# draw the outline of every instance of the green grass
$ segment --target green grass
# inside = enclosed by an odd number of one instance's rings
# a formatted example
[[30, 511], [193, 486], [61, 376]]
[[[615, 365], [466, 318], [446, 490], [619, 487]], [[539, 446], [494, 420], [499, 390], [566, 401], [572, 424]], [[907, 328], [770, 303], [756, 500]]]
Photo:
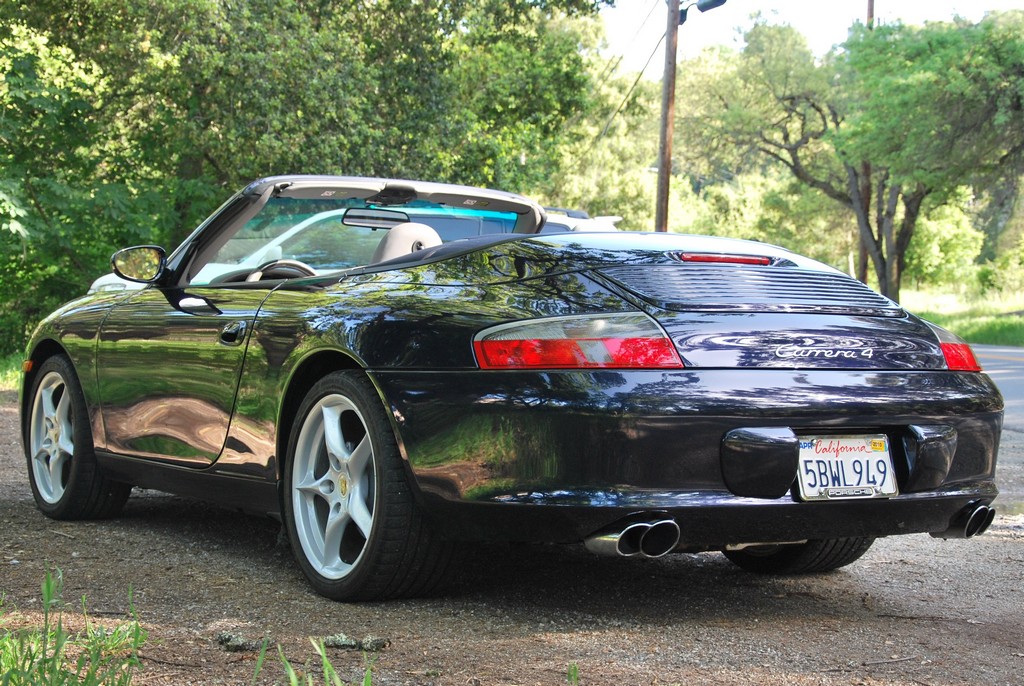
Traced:
[[0, 359], [0, 391], [18, 391], [21, 375], [21, 367], [24, 357], [22, 353], [14, 353]]
[[7, 686], [44, 684], [56, 686], [66, 684], [89, 686], [130, 684], [135, 670], [140, 664], [138, 651], [147, 637], [136, 618], [111, 628], [98, 625], [88, 617], [83, 597], [82, 610], [86, 627], [80, 632], [70, 632], [63, 623], [62, 577], [59, 570], [47, 573], [42, 585], [43, 624], [39, 627], [15, 629], [8, 628], [9, 618], [0, 614], [0, 684]]
[[[147, 634], [138, 621], [129, 591], [129, 606], [132, 619], [120, 623], [112, 628], [96, 624], [89, 616], [83, 598], [81, 611], [84, 618], [84, 629], [74, 632], [65, 627], [62, 602], [63, 579], [60, 569], [47, 573], [41, 585], [43, 623], [37, 626], [14, 626], [25, 624], [17, 614], [5, 613], [0, 595], [0, 686], [129, 686], [141, 664], [139, 651], [147, 639]], [[299, 667], [292, 666], [278, 645], [281, 664], [289, 686], [345, 686], [327, 655], [323, 640], [310, 638], [319, 660]], [[257, 683], [268, 653], [269, 639], [264, 639], [256, 660], [252, 683]], [[359, 686], [372, 686], [375, 660], [364, 653], [365, 670]]]
[[[320, 659], [320, 675], [315, 675], [309, 672], [293, 667], [284, 654], [279, 645], [280, 660], [284, 668], [289, 686], [317, 686], [320, 677], [326, 686], [347, 686], [338, 675], [327, 655], [323, 641], [310, 638], [313, 647]], [[365, 669], [361, 686], [372, 686], [372, 676], [373, 672], [372, 665]], [[266, 646], [265, 642], [259, 658], [261, 662], [265, 654]], [[254, 682], [259, 673], [258, 667], [254, 678]]]
[[951, 331], [973, 344], [984, 344], [1014, 346], [1024, 346], [1024, 294], [1005, 296], [968, 296], [957, 294], [906, 291], [902, 292], [901, 303], [908, 310]]

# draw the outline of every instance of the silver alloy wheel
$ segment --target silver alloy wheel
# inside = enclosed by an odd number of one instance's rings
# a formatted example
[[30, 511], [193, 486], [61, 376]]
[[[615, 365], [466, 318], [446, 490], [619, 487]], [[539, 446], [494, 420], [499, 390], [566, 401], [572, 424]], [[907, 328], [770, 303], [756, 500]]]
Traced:
[[75, 450], [71, 395], [63, 377], [58, 372], [49, 372], [39, 383], [33, 401], [30, 429], [30, 447], [33, 478], [40, 496], [45, 502], [54, 505], [60, 501], [66, 490], [71, 472], [71, 461]]
[[376, 494], [373, 447], [362, 416], [351, 399], [339, 394], [330, 394], [320, 399], [305, 416], [297, 441], [291, 466], [291, 496], [297, 536], [305, 557], [316, 573], [325, 578], [335, 580], [346, 577], [358, 562], [366, 549], [373, 525]]

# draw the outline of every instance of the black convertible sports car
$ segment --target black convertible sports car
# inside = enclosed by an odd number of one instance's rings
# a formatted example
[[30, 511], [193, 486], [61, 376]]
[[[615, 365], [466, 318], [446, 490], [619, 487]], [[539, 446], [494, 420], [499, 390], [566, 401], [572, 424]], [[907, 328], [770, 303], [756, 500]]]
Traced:
[[993, 518], [995, 462], [1002, 421], [1002, 398], [965, 343], [830, 267], [766, 244], [696, 236], [618, 232], [542, 234], [543, 208], [517, 195], [449, 185], [359, 178], [295, 176], [262, 179], [232, 197], [169, 256], [158, 246], [128, 248], [113, 256], [115, 274], [145, 287], [95, 293], [69, 303], [43, 322], [29, 343], [22, 393], [23, 436], [34, 497], [44, 514], [62, 520], [114, 516], [134, 485], [189, 495], [282, 519], [299, 564], [318, 592], [340, 600], [425, 594], [439, 583], [459, 541], [584, 542], [594, 553], [631, 556], [718, 550], [745, 569], [779, 573], [827, 571], [855, 561], [877, 537], [913, 533], [962, 538], [983, 532]]

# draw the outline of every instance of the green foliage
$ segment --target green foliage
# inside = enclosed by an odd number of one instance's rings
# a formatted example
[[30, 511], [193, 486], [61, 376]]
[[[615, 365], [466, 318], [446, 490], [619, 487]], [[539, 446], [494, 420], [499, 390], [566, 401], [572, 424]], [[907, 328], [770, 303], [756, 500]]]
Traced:
[[[71, 632], [64, 626], [62, 597], [63, 579], [60, 570], [47, 572], [41, 584], [43, 623], [40, 627], [9, 628], [13, 617], [3, 614], [3, 597], [0, 595], [0, 686], [56, 686], [60, 685], [93, 686], [126, 686], [131, 683], [140, 664], [139, 650], [147, 641], [147, 633], [139, 624], [129, 592], [129, 606], [133, 619], [109, 628], [97, 624], [90, 619], [83, 597], [82, 610], [85, 626], [81, 632]], [[323, 641], [310, 638], [318, 659], [319, 679], [309, 666], [298, 669], [291, 664], [279, 646], [279, 658], [289, 683], [293, 686], [312, 686], [320, 682], [327, 686], [345, 686], [327, 655]], [[264, 666], [269, 642], [265, 638], [256, 659], [252, 683], [257, 683]], [[364, 653], [364, 671], [360, 686], [371, 686], [375, 660], [367, 658]]]
[[288, 173], [320, 173], [437, 179], [526, 191], [557, 175], [561, 152], [592, 104], [588, 62], [597, 40], [591, 15], [601, 3], [593, 0], [521, 0], [481, 5], [463, 2], [250, 0], [226, 4], [217, 0], [9, 0], [0, 11], [0, 354], [19, 348], [37, 319], [108, 271], [109, 254], [129, 244], [153, 243], [172, 248], [233, 191], [259, 176]]
[[778, 169], [769, 169], [762, 173], [749, 173], [738, 175], [726, 181], [705, 184], [695, 191], [693, 185], [684, 186], [682, 192], [685, 203], [682, 213], [688, 232], [760, 241], [779, 245], [829, 264], [847, 272], [856, 246], [856, 227], [836, 204], [798, 183]]
[[915, 286], [941, 286], [945, 284], [971, 282], [977, 270], [975, 261], [980, 253], [985, 235], [971, 225], [969, 216], [965, 210], [969, 199], [965, 188], [959, 195], [959, 202], [941, 205], [926, 213], [919, 222], [915, 232], [915, 238], [907, 250], [904, 276], [914, 281]]
[[18, 390], [22, 374], [21, 370], [24, 356], [20, 353], [13, 353], [6, 356], [0, 356], [0, 392], [13, 392]]
[[557, 164], [555, 171], [532, 188], [544, 204], [585, 210], [592, 216], [610, 215], [624, 218], [617, 225], [620, 229], [646, 231], [653, 230], [656, 176], [649, 168], [657, 156], [658, 136], [656, 110], [661, 92], [656, 85], [646, 81], [612, 76], [607, 64], [592, 58], [589, 68], [592, 74], [586, 107], [571, 120], [571, 129], [563, 136], [564, 142], [553, 159]]
[[919, 183], [944, 195], [954, 193], [966, 182], [985, 180], [985, 176], [1012, 168], [1019, 171], [1024, 163], [1024, 27], [1024, 11], [987, 14], [978, 24], [931, 22], [922, 26], [882, 25], [870, 30], [857, 26], [846, 46], [846, 60], [855, 77], [852, 89], [858, 107], [849, 113], [841, 146], [856, 158], [884, 164], [900, 183]]
[[972, 312], [966, 312], [961, 314], [951, 316], [943, 313], [925, 313], [921, 316], [950, 330], [971, 343], [1024, 347], [1024, 315], [990, 314], [986, 315]]
[[69, 48], [55, 45], [44, 35], [20, 23], [12, 23], [9, 34], [0, 40], [0, 135], [0, 311], [0, 353], [20, 348], [31, 326], [40, 316], [73, 295], [83, 293], [86, 285], [95, 275], [105, 272], [112, 245], [138, 241], [154, 221], [161, 205], [156, 194], [136, 191], [129, 184], [104, 178], [109, 143], [101, 132], [100, 114], [109, 86], [94, 65], [83, 64]]
[[61, 572], [47, 572], [41, 587], [44, 622], [40, 628], [14, 630], [0, 624], [0, 683], [4, 686], [76, 684], [87, 686], [131, 684], [135, 669], [139, 666], [138, 650], [146, 640], [146, 634], [136, 619], [110, 629], [96, 624], [89, 619], [83, 598], [82, 609], [86, 626], [81, 632], [72, 633], [64, 627], [61, 596], [63, 583]]
[[454, 63], [453, 76], [457, 87], [458, 113], [453, 122], [456, 146], [445, 155], [451, 159], [450, 176], [464, 182], [521, 190], [537, 185], [555, 173], [564, 126], [571, 118], [588, 108], [589, 77], [586, 68], [586, 56], [579, 48], [585, 40], [578, 21], [571, 21], [561, 15], [546, 16], [537, 9], [526, 13], [522, 25], [506, 25], [495, 14], [478, 9], [467, 14], [464, 30], [453, 43]]
[[[964, 183], [987, 184], [999, 174], [1018, 173], [1024, 163], [1024, 29], [1024, 11], [990, 15], [976, 25], [933, 22], [923, 27], [887, 26], [870, 29], [857, 25], [842, 50], [816, 61], [803, 38], [791, 27], [770, 25], [760, 19], [745, 35], [746, 45], [740, 53], [714, 49], [681, 70], [683, 102], [676, 128], [694, 141], [683, 148], [687, 171], [694, 177], [717, 183], [748, 171], [762, 172], [771, 165], [782, 165], [797, 181], [846, 207], [858, 230], [858, 239], [872, 261], [876, 281], [883, 293], [898, 299], [902, 275], [923, 209], [957, 201]], [[938, 244], [933, 235], [915, 256], [918, 280], [934, 277], [927, 253]]]
[[1005, 251], [994, 260], [986, 262], [978, 271], [978, 280], [983, 293], [992, 294], [1015, 294], [1024, 293], [1024, 236], [1022, 236], [1015, 249]]
[[[882, 231], [889, 260], [886, 277], [897, 285], [904, 265], [914, 270], [910, 275], [924, 284], [942, 278], [952, 281], [966, 274], [954, 268], [942, 276], [936, 267], [961, 261], [954, 252], [974, 252], [976, 239], [963, 223], [946, 218], [944, 232], [941, 248], [933, 226], [914, 226], [917, 215], [912, 200], [918, 199], [917, 209], [945, 204], [963, 206], [964, 185], [971, 184], [980, 191], [1024, 172], [1024, 12], [990, 13], [978, 24], [932, 22], [916, 28], [895, 23], [870, 30], [857, 26], [847, 42], [843, 60], [846, 89], [851, 106], [834, 138], [837, 148], [850, 160], [867, 160], [902, 194], [902, 222], [894, 242]], [[923, 239], [916, 234], [919, 227], [927, 234]]]

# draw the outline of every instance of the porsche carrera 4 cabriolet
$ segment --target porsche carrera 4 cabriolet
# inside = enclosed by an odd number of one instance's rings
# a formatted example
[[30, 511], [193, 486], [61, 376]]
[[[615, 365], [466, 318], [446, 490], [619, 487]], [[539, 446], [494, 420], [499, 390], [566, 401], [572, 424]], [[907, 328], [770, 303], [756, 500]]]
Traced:
[[655, 558], [673, 552], [721, 551], [742, 568], [761, 573], [824, 572], [852, 563], [879, 537], [917, 533], [960, 539], [980, 534], [991, 524], [1003, 400], [963, 340], [917, 317], [841, 272], [778, 247], [738, 240], [658, 233], [542, 233], [546, 215], [540, 205], [514, 194], [434, 183], [342, 177], [288, 176], [257, 180], [229, 199], [171, 254], [156, 246], [128, 247], [112, 257], [115, 275], [143, 287], [95, 293], [72, 301], [42, 322], [28, 344], [21, 403], [23, 436], [32, 491], [40, 511], [58, 520], [109, 517], [118, 514], [134, 486], [186, 495], [281, 519], [299, 566], [319, 593], [334, 599], [388, 598], [429, 593], [443, 581], [455, 548], [472, 541], [583, 543], [596, 554]]

